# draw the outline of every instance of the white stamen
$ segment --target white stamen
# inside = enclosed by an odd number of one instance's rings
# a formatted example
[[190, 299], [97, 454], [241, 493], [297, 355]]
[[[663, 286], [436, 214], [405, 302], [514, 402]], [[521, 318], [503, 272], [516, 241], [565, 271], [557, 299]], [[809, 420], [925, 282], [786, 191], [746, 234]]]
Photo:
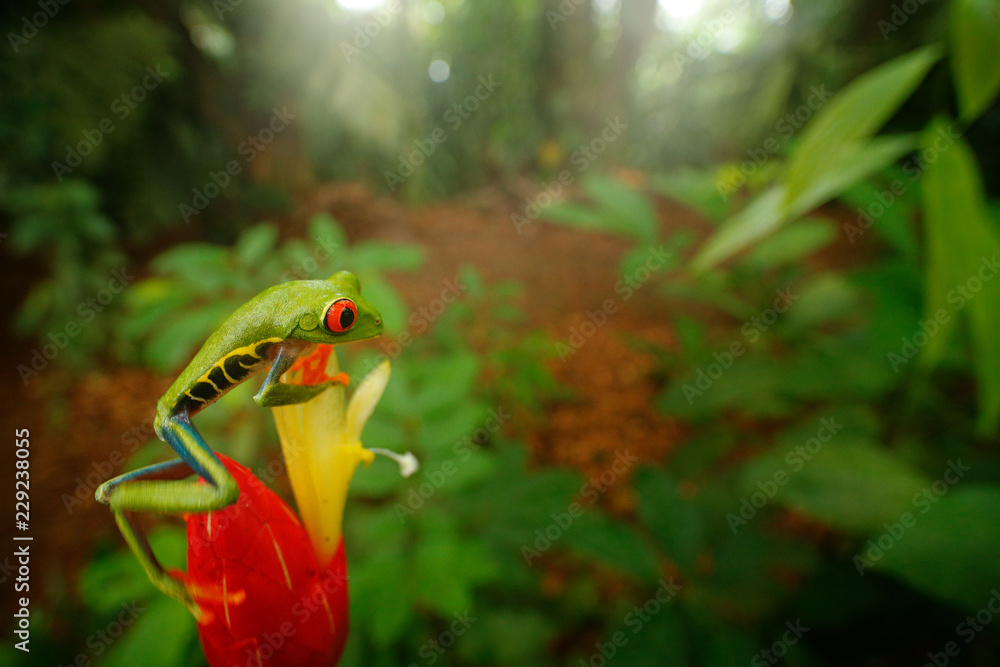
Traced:
[[386, 456], [396, 461], [399, 466], [401, 476], [407, 478], [419, 470], [419, 460], [410, 452], [400, 454], [393, 451], [382, 448], [369, 448], [369, 451]]

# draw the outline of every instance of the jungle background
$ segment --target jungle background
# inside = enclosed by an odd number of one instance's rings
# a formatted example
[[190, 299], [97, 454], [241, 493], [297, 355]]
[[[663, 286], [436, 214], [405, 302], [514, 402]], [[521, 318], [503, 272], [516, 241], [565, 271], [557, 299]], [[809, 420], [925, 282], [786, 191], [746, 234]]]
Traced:
[[[186, 0], [6, 2], [0, 16], [0, 253], [3, 259], [4, 430], [31, 429], [31, 654], [15, 650], [12, 617], [5, 612], [0, 661], [10, 665], [204, 665], [192, 617], [150, 586], [92, 491], [119, 471], [171, 457], [151, 432], [155, 402], [211, 331], [240, 303], [273, 283], [352, 269], [386, 320], [384, 337], [340, 352], [348, 372], [390, 357], [394, 377], [364, 436], [366, 444], [417, 453], [422, 471], [406, 481], [384, 460], [355, 475], [345, 520], [353, 625], [342, 665], [998, 665], [1000, 655], [1000, 469], [996, 437], [1000, 407], [1000, 152], [1000, 3], [990, 0], [508, 0]], [[245, 385], [195, 419], [208, 444], [251, 467], [290, 499], [272, 420]], [[166, 518], [153, 522], [155, 547], [171, 565], [183, 566], [183, 526]], [[13, 545], [2, 551], [3, 607], [15, 608]], [[13, 490], [2, 511], [5, 534], [15, 534]], [[4, 448], [4, 471], [15, 470], [14, 446]], [[449, 635], [456, 614], [476, 619]], [[142, 608], [122, 623], [123, 602]]]

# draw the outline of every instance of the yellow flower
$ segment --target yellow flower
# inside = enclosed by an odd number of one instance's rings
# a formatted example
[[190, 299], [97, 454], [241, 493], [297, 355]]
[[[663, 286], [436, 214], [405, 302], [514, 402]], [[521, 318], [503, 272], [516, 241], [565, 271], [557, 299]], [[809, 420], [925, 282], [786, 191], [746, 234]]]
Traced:
[[[272, 408], [292, 488], [300, 513], [321, 567], [330, 562], [341, 540], [343, 514], [350, 482], [359, 463], [370, 464], [377, 452], [397, 460], [404, 478], [416, 471], [418, 465], [415, 457], [409, 452], [403, 455], [383, 449], [366, 449], [360, 441], [361, 431], [374, 410], [389, 380], [391, 364], [386, 360], [365, 376], [348, 400], [346, 386], [335, 384], [306, 403]], [[331, 346], [319, 346], [308, 356], [321, 364], [325, 356], [325, 377], [346, 377], [339, 373], [336, 355]], [[300, 385], [308, 374], [309, 357], [304, 364], [297, 364], [283, 376], [282, 381]]]

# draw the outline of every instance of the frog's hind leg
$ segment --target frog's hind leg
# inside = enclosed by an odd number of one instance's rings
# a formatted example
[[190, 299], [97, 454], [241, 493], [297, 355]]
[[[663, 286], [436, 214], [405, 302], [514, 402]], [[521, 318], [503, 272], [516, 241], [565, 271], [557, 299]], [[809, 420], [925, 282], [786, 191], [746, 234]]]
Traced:
[[[123, 475], [103, 484], [96, 492], [96, 498], [116, 511], [137, 511], [179, 515], [204, 512], [223, 508], [235, 502], [240, 492], [236, 482], [195, 430], [186, 414], [166, 418], [157, 428], [157, 434], [175, 450], [186, 465], [187, 474], [181, 475], [179, 469], [170, 468], [168, 464], [161, 464]], [[203, 478], [208, 484], [178, 480], [192, 472]]]
[[[185, 604], [198, 619], [200, 611], [184, 583], [166, 572], [153, 553], [147, 539], [134, 521], [133, 512], [151, 512], [180, 515], [220, 509], [234, 503], [240, 493], [236, 482], [204, 442], [185, 414], [164, 420], [156, 432], [181, 456], [181, 460], [157, 464], [119, 476], [101, 485], [95, 495], [98, 500], [110, 506], [124, 538], [154, 585], [161, 591]], [[196, 481], [181, 481], [195, 472], [209, 483], [201, 484]]]
[[[167, 573], [155, 555], [145, 535], [136, 524], [132, 512], [116, 509], [113, 513], [117, 524], [126, 542], [151, 581], [157, 589], [186, 605], [197, 618], [199, 611], [182, 583]], [[118, 487], [136, 480], [178, 480], [190, 476], [193, 472], [188, 464], [182, 460], [175, 460], [148, 466], [119, 476], [105, 483], [98, 489], [96, 496], [99, 501], [107, 503]]]

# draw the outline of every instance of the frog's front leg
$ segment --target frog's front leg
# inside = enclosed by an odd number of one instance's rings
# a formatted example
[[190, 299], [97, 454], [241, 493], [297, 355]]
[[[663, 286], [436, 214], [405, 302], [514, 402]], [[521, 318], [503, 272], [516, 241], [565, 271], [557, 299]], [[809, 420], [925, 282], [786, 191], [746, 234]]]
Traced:
[[[152, 581], [161, 591], [185, 604], [198, 618], [199, 610], [186, 586], [165, 571], [153, 554], [144, 535], [134, 523], [131, 512], [153, 512], [178, 515], [222, 509], [236, 501], [240, 492], [235, 481], [196, 431], [185, 411], [157, 420], [156, 433], [179, 454], [182, 460], [155, 465], [122, 475], [103, 484], [96, 492], [97, 499], [111, 507], [124, 537]], [[196, 481], [180, 481], [192, 473], [196, 474], [209, 483], [201, 484]]]
[[280, 382], [281, 376], [292, 367], [301, 348], [284, 344], [279, 346], [273, 363], [258, 393], [254, 396], [254, 400], [262, 407], [276, 407], [307, 402], [334, 384], [346, 384], [350, 381], [345, 373], [340, 373], [331, 380], [313, 385], [293, 385]]

